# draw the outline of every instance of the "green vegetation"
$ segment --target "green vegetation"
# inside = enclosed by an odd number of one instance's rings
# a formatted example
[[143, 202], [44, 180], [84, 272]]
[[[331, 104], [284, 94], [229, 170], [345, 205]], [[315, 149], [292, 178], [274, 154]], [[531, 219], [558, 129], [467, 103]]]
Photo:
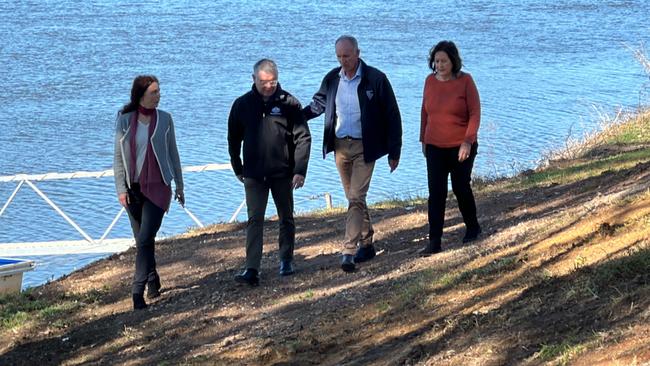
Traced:
[[557, 360], [559, 365], [567, 365], [573, 356], [579, 354], [583, 349], [582, 345], [577, 344], [577, 345], [571, 342], [565, 341], [558, 344], [544, 344], [540, 350], [537, 355], [540, 360], [544, 361], [548, 361]]
[[632, 250], [624, 257], [614, 261], [609, 261], [600, 265], [592, 275], [595, 283], [599, 291], [609, 287], [610, 283], [623, 281], [629, 284], [629, 287], [636, 289], [641, 285], [650, 286], [650, 248], [645, 247], [637, 250]]
[[409, 197], [403, 198], [393, 197], [393, 198], [372, 204], [370, 207], [376, 209], [389, 209], [401, 207], [412, 207], [421, 205], [426, 204], [428, 198], [424, 197]]
[[437, 284], [444, 288], [454, 287], [455, 286], [464, 283], [476, 281], [480, 282], [487, 279], [491, 278], [496, 275], [516, 269], [519, 265], [520, 260], [515, 256], [510, 256], [497, 259], [482, 267], [472, 269], [453, 273], [442, 276], [437, 282]]
[[626, 152], [607, 157], [601, 159], [588, 161], [583, 163], [576, 163], [563, 167], [554, 167], [523, 177], [520, 181], [511, 183], [511, 188], [518, 186], [521, 188], [529, 188], [542, 185], [555, 184], [569, 184], [597, 176], [606, 172], [615, 172], [631, 168], [637, 164], [645, 162], [650, 159], [650, 149], [643, 149], [641, 150]]
[[0, 296], [0, 324], [3, 329], [9, 329], [21, 326], [25, 324], [31, 319], [33, 314], [48, 307], [47, 303], [34, 297], [30, 291], [26, 291], [19, 294], [9, 294]]
[[626, 123], [615, 126], [612, 132], [607, 134], [604, 134], [602, 143], [613, 145], [632, 145], [645, 144], [650, 141], [650, 115], [639, 115], [637, 123]]
[[[638, 145], [644, 145], [650, 143], [650, 114], [643, 114], [623, 123], [613, 125], [601, 133], [592, 141], [585, 141], [582, 146], [587, 146], [586, 150], [578, 159], [567, 164], [560, 161], [549, 161], [549, 167], [522, 175], [506, 183], [504, 189], [525, 189], [553, 184], [570, 184], [609, 172], [616, 172], [631, 168], [638, 164], [650, 161], [650, 150]], [[595, 159], [589, 159], [591, 154], [602, 155]]]
[[82, 294], [62, 295], [60, 299], [47, 301], [39, 299], [32, 289], [30, 289], [18, 294], [9, 294], [0, 296], [0, 329], [11, 329], [23, 326], [29, 322], [42, 320], [47, 321], [53, 321], [52, 325], [61, 328], [65, 326], [64, 321], [56, 318], [73, 312], [84, 305], [98, 302], [102, 296], [109, 291], [109, 287], [105, 286], [101, 289], [93, 289]]
[[312, 299], [314, 296], [314, 291], [310, 289], [304, 293], [301, 297], [303, 299]]

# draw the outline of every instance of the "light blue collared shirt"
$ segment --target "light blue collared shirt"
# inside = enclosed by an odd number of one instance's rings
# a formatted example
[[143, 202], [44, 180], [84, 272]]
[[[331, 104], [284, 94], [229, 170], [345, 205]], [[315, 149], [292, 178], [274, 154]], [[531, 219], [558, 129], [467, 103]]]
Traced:
[[336, 137], [341, 138], [348, 136], [355, 138], [362, 138], [361, 122], [360, 118], [361, 116], [359, 100], [357, 91], [361, 80], [362, 68], [360, 61], [353, 79], [348, 79], [343, 69], [339, 72], [340, 79], [335, 100], [336, 108], [336, 114], [337, 118], [335, 130]]

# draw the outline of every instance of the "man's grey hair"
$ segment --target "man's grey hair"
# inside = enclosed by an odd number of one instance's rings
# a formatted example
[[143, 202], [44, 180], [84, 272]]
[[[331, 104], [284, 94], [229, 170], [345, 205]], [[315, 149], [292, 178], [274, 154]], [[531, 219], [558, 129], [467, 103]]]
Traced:
[[342, 41], [346, 41], [352, 44], [355, 50], [358, 50], [358, 42], [356, 38], [350, 35], [341, 35], [335, 42], [335, 46], [339, 44], [338, 43]]
[[273, 60], [265, 58], [263, 58], [255, 63], [253, 71], [254, 71], [254, 76], [257, 77], [259, 70], [269, 73], [273, 74], [277, 79], [278, 75], [278, 69], [276, 64]]

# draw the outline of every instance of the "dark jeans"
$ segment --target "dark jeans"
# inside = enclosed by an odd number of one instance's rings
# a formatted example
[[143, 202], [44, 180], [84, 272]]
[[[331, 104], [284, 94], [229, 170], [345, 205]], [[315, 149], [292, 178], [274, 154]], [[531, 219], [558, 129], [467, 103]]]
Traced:
[[477, 152], [478, 144], [474, 143], [471, 148], [470, 157], [461, 163], [457, 160], [460, 147], [446, 148], [441, 148], [426, 144], [426, 156], [429, 194], [428, 205], [429, 235], [430, 241], [440, 241], [443, 231], [446, 201], [448, 190], [448, 176], [451, 175], [452, 189], [456, 197], [463, 220], [467, 228], [474, 228], [478, 227], [475, 201], [470, 184], [473, 165]]
[[279, 219], [279, 255], [281, 260], [292, 260], [295, 240], [295, 227], [293, 213], [293, 206], [292, 178], [283, 178], [260, 180], [245, 178], [245, 189], [248, 218], [246, 237], [246, 268], [259, 270], [263, 249], [263, 226], [269, 191], [271, 191]]
[[132, 289], [132, 294], [144, 294], [145, 287], [146, 283], [156, 280], [158, 276], [156, 269], [155, 252], [155, 237], [161, 225], [165, 211], [148, 200], [141, 192], [138, 184], [134, 183], [128, 192], [129, 198], [129, 202], [127, 211], [135, 239], [137, 252], [135, 262], [135, 272], [133, 280]]

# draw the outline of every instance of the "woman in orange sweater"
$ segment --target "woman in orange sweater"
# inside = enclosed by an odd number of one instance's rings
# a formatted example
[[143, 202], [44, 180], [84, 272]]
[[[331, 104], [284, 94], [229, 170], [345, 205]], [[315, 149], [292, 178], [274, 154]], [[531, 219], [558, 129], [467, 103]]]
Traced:
[[466, 226], [466, 232], [462, 243], [470, 242], [477, 239], [481, 231], [477, 218], [475, 201], [470, 184], [473, 165], [477, 150], [477, 133], [480, 122], [480, 103], [478, 91], [470, 74], [461, 71], [462, 62], [456, 45], [450, 41], [441, 41], [431, 49], [429, 56], [429, 66], [432, 71], [425, 82], [421, 112], [421, 122], [420, 139], [427, 164], [429, 197], [428, 201], [429, 243], [419, 254], [425, 256], [440, 252], [448, 187], [448, 176], [451, 175], [452, 189], [457, 199], [459, 208]]

